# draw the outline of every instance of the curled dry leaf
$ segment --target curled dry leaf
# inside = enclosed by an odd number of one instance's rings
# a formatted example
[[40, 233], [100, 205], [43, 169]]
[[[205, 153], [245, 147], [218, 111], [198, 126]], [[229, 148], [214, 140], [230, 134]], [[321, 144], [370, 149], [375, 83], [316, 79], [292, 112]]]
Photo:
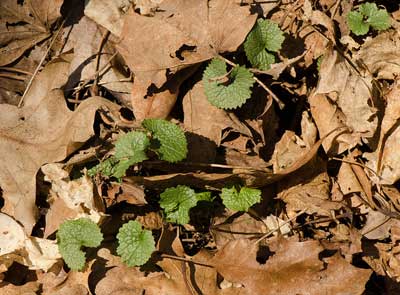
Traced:
[[270, 251], [274, 252], [272, 256], [268, 258], [265, 264], [259, 264], [256, 259], [258, 247], [253, 241], [243, 239], [229, 242], [225, 247], [216, 254], [212, 260], [219, 273], [226, 279], [232, 282], [239, 283], [243, 285], [248, 294], [305, 294], [309, 295], [316, 294], [362, 294], [366, 283], [371, 274], [371, 270], [356, 268], [337, 255], [326, 261], [328, 264], [325, 270], [323, 261], [319, 260], [319, 254], [323, 249], [316, 240], [300, 242], [293, 239], [279, 239], [275, 245], [270, 244]]
[[0, 265], [5, 265], [5, 267], [9, 267], [14, 261], [27, 266], [31, 269], [41, 269], [46, 271], [56, 263], [61, 257], [58, 251], [58, 247], [55, 241], [37, 238], [35, 237], [28, 237], [25, 233], [23, 227], [12, 218], [4, 213], [0, 213], [0, 228], [2, 229], [0, 235]]
[[323, 144], [324, 149], [333, 153], [340, 153], [357, 145], [361, 144], [362, 140], [368, 142], [374, 135], [378, 124], [377, 111], [374, 106], [377, 98], [376, 90], [374, 91], [371, 77], [363, 77], [353, 69], [347, 61], [335, 50], [329, 49], [324, 55], [320, 70], [320, 79], [316, 91], [308, 98], [311, 108], [311, 112], [318, 128], [320, 134], [324, 135], [329, 131], [336, 127], [343, 126], [347, 126], [352, 130], [352, 134], [344, 134], [337, 137], [337, 133], [332, 134]]
[[91, 179], [85, 175], [78, 179], [70, 181], [68, 172], [62, 169], [63, 164], [46, 164], [40, 168], [45, 176], [45, 180], [51, 183], [51, 188], [50, 192], [51, 196], [49, 201], [50, 205], [50, 209], [46, 215], [46, 220], [45, 237], [50, 235], [59, 228], [59, 225], [68, 219], [87, 218], [92, 220], [93, 222], [98, 223], [103, 215], [104, 210], [104, 206], [102, 206], [102, 200], [96, 200], [96, 197], [93, 192], [93, 183]]
[[49, 29], [56, 19], [61, 16], [60, 11], [63, 0], [32, 0], [24, 1], [21, 5], [18, 1], [10, 0], [2, 0], [0, 4], [0, 18], [2, 21], [0, 24], [0, 30], [2, 33], [0, 39], [0, 67], [11, 63], [20, 57], [27, 50], [33, 47], [38, 43], [46, 39], [51, 35]]
[[248, 7], [238, 5], [230, 0], [196, 1], [164, 0], [160, 5], [155, 17], [146, 17], [131, 11], [126, 17], [121, 36], [122, 40], [118, 47], [128, 65], [135, 72], [135, 78], [148, 87], [152, 83], [159, 88], [167, 81], [167, 70], [171, 73], [175, 73], [179, 70], [190, 65], [212, 58], [219, 53], [234, 51], [241, 44], [252, 27], [256, 19], [256, 15], [251, 15]]

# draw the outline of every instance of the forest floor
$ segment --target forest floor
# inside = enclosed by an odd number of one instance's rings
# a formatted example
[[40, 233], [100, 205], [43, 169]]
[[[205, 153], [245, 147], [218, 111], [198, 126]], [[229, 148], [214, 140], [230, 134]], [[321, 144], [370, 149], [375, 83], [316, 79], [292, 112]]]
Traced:
[[196, 0], [0, 0], [0, 294], [84, 295], [165, 294], [183, 295], [246, 294], [316, 294], [400, 294], [400, 31], [400, 7], [397, 1], [318, 0]]

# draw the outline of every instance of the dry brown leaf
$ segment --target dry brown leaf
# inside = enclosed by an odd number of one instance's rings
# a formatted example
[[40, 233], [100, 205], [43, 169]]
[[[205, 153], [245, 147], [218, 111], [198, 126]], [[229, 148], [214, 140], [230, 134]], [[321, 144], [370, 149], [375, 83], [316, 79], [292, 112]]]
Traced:
[[[190, 132], [189, 134], [189, 160], [196, 162], [213, 162], [212, 158], [215, 158], [215, 148], [221, 144], [223, 130], [228, 128], [245, 135], [251, 136], [250, 130], [242, 123], [237, 118], [234, 114], [229, 114], [225, 111], [214, 106], [209, 103], [205, 95], [202, 82], [198, 82], [185, 96], [183, 99], [184, 123], [185, 129]], [[197, 136], [190, 136], [192, 134], [199, 135]]]
[[[70, 62], [70, 67], [68, 73], [68, 82], [65, 87], [70, 90], [81, 81], [94, 79], [97, 65], [99, 70], [105, 68], [108, 64], [110, 58], [116, 50], [111, 44], [111, 42], [106, 42], [102, 49], [98, 65], [97, 64], [97, 56], [101, 42], [106, 31], [98, 26], [95, 22], [84, 15], [78, 23], [74, 25], [68, 34], [68, 38], [63, 51], [65, 52], [73, 50], [73, 57]], [[116, 67], [112, 66], [99, 77], [98, 81], [105, 88], [116, 92], [123, 93], [128, 97], [132, 87], [132, 82], [128, 81], [122, 82], [120, 80], [126, 77]], [[86, 36], [83, 43], [82, 36]]]
[[362, 45], [360, 50], [356, 53], [354, 57], [367, 67], [369, 72], [377, 76], [378, 79], [393, 79], [400, 74], [400, 55], [399, 51], [400, 47], [400, 38], [399, 31], [391, 31], [382, 33], [375, 37], [368, 37], [363, 45]]
[[228, 242], [233, 240], [254, 238], [267, 232], [267, 227], [265, 223], [250, 216], [248, 213], [245, 213], [236, 218], [232, 219], [232, 217], [224, 216], [214, 218], [213, 223], [214, 223], [211, 229], [211, 232], [215, 241], [217, 247], [220, 249]]
[[0, 30], [2, 33], [0, 39], [0, 66], [6, 65], [11, 63], [17, 59], [27, 50], [50, 36], [49, 28], [60, 15], [60, 8], [63, 2], [62, 0], [31, 0], [25, 1], [21, 6], [18, 1], [10, 0], [2, 0], [0, 4], [0, 18], [2, 21], [0, 25]]
[[334, 128], [345, 125], [351, 129], [353, 133], [341, 135], [334, 141], [333, 140], [338, 134], [333, 134], [324, 142], [323, 146], [325, 150], [335, 153], [340, 153], [357, 145], [361, 144], [362, 140], [367, 141], [372, 138], [375, 133], [378, 123], [378, 119], [376, 115], [377, 110], [373, 106], [377, 97], [373, 90], [372, 78], [364, 78], [359, 75], [336, 50], [329, 49], [324, 55], [320, 70], [320, 79], [316, 91], [309, 98], [312, 115], [318, 127], [319, 133], [323, 135]]
[[0, 183], [3, 190], [3, 196], [5, 203], [2, 211], [14, 217], [24, 225], [26, 233], [30, 233], [36, 221], [35, 190], [35, 176], [41, 165], [45, 163], [60, 161], [77, 149], [93, 134], [92, 124], [96, 110], [101, 107], [117, 108], [114, 104], [100, 97], [95, 97], [88, 99], [81, 103], [75, 112], [71, 112], [66, 105], [64, 97], [60, 91], [52, 91], [35, 106], [28, 104], [21, 109], [8, 105], [0, 105], [0, 111], [8, 115], [0, 117], [0, 144], [2, 152], [1, 156]]
[[372, 271], [364, 269], [359, 269], [351, 265], [338, 255], [329, 259], [327, 269], [324, 269], [323, 262], [319, 260], [318, 255], [323, 249], [316, 240], [298, 242], [294, 239], [279, 239], [275, 246], [269, 248], [274, 253], [265, 264], [259, 264], [256, 260], [258, 246], [252, 241], [243, 239], [230, 242], [214, 256], [213, 261], [219, 273], [231, 282], [243, 284], [247, 294], [302, 294], [307, 295], [316, 294], [362, 294], [366, 283]]
[[386, 107], [381, 125], [379, 143], [377, 149], [372, 153], [365, 153], [364, 155], [368, 160], [367, 166], [377, 172], [381, 179], [377, 179], [373, 174], [371, 177], [376, 183], [387, 184], [393, 184], [400, 179], [400, 158], [397, 153], [400, 149], [400, 102], [399, 98], [400, 92], [400, 80], [396, 80], [391, 90], [386, 96]]
[[[86, 101], [80, 108], [79, 112], [71, 113], [66, 106], [64, 98], [59, 91], [51, 91], [64, 85], [68, 78], [69, 61], [73, 58], [71, 54], [65, 54], [47, 64], [34, 80], [30, 89], [24, 100], [24, 106], [21, 110], [9, 105], [0, 105], [0, 109], [5, 113], [1, 118], [1, 128], [0, 143], [5, 146], [4, 152], [10, 150], [6, 160], [2, 160], [3, 171], [0, 175], [0, 183], [5, 191], [5, 205], [4, 212], [11, 214], [26, 226], [29, 233], [35, 221], [35, 174], [42, 163], [51, 162], [53, 157], [59, 158], [63, 152], [62, 159], [82, 144], [92, 133], [91, 126], [95, 111], [102, 105], [117, 108], [106, 100], [98, 98]], [[61, 154], [57, 155], [57, 146]], [[21, 206], [17, 203], [24, 200]], [[37, 145], [43, 143], [43, 147]], [[20, 164], [16, 167], [15, 162]], [[87, 117], [84, 113], [88, 111]]]
[[230, 0], [197, 1], [165, 0], [160, 4], [159, 9], [154, 17], [142, 16], [131, 11], [125, 18], [125, 22], [121, 36], [122, 40], [118, 47], [128, 65], [135, 72], [135, 78], [148, 87], [152, 82], [158, 89], [167, 81], [167, 70], [173, 73], [192, 64], [198, 63], [214, 57], [219, 53], [234, 51], [243, 41], [255, 22], [256, 15], [250, 15], [249, 7], [242, 7]]
[[38, 282], [29, 282], [25, 284], [20, 286], [18, 285], [8, 284], [2, 285], [0, 282], [0, 293], [3, 295], [36, 295], [40, 288], [40, 286]]

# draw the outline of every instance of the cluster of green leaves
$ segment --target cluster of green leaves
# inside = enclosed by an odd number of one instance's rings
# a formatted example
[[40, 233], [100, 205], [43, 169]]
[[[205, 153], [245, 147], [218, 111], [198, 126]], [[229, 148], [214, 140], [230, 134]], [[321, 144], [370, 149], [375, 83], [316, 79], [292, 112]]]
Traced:
[[[204, 90], [209, 102], [216, 107], [223, 109], [234, 109], [243, 105], [251, 96], [251, 88], [254, 83], [254, 79], [253, 74], [250, 70], [243, 66], [236, 66], [227, 72], [227, 65], [222, 59], [213, 58], [203, 73], [203, 80]], [[283, 33], [280, 29], [277, 24], [269, 20], [258, 19], [256, 25], [249, 34], [244, 44], [245, 53], [252, 66], [261, 70], [268, 70], [275, 61], [275, 57], [272, 52], [278, 52], [281, 48], [284, 38]]]
[[[189, 187], [180, 184], [179, 186], [167, 189], [162, 193], [160, 195], [160, 205], [164, 210], [167, 221], [180, 224], [188, 224], [190, 220], [189, 210], [196, 206], [199, 201], [213, 201], [213, 199], [210, 192], [205, 192], [197, 193]], [[239, 211], [247, 211], [252, 206], [261, 201], [261, 190], [244, 187], [241, 187], [239, 193], [235, 187], [228, 188], [223, 188], [220, 196], [225, 206], [229, 209]]]
[[359, 36], [367, 34], [371, 26], [374, 29], [379, 31], [388, 29], [390, 26], [390, 17], [388, 13], [385, 9], [379, 9], [375, 3], [365, 3], [361, 5], [357, 11], [352, 11], [348, 13], [347, 18], [348, 24], [350, 29], [355, 35]]
[[159, 204], [164, 210], [165, 215], [167, 221], [176, 223], [181, 224], [185, 224], [189, 223], [190, 219], [189, 213], [190, 209], [196, 206], [199, 201], [212, 201], [211, 194], [210, 192], [197, 193], [189, 187], [182, 185], [178, 185], [177, 187], [167, 188], [164, 192], [160, 194], [160, 200]]
[[[160, 159], [170, 162], [177, 162], [183, 160], [187, 154], [187, 142], [183, 130], [176, 125], [168, 121], [161, 119], [145, 119], [142, 124], [145, 129], [151, 133], [150, 139], [145, 132], [137, 131], [132, 131], [121, 136], [115, 143], [115, 154], [111, 157], [100, 163], [88, 171], [88, 176], [93, 176], [99, 173], [105, 176], [118, 178], [119, 179], [125, 175], [128, 168], [147, 159], [146, 150], [151, 149], [157, 153]], [[157, 144], [151, 144], [152, 142]]]
[[[97, 224], [86, 218], [81, 218], [74, 220], [68, 220], [61, 224], [57, 233], [57, 241], [60, 253], [68, 266], [73, 270], [80, 270], [84, 268], [85, 262], [85, 253], [80, 249], [83, 247], [98, 247], [103, 239], [103, 236]], [[151, 256], [155, 249], [155, 242], [150, 230], [145, 230], [139, 222], [135, 221], [129, 221], [120, 228], [117, 237], [118, 242], [117, 253], [128, 266], [139, 266], [145, 264]], [[167, 221], [183, 225], [189, 223], [190, 219], [189, 212], [200, 201], [205, 201], [212, 202], [213, 198], [210, 192], [203, 192], [197, 193], [188, 186], [178, 185], [177, 187], [167, 188], [160, 196], [159, 204], [164, 210]], [[223, 188], [220, 196], [225, 206], [231, 210], [242, 211], [246, 211], [252, 206], [261, 201], [261, 191], [256, 189], [241, 187], [239, 191], [234, 187]]]

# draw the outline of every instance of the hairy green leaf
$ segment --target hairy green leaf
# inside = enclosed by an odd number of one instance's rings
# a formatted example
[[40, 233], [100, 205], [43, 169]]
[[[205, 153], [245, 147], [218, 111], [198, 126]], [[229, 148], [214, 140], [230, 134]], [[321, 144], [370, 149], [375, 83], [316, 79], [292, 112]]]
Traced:
[[142, 124], [147, 130], [151, 131], [154, 138], [160, 142], [160, 146], [157, 151], [161, 159], [170, 162], [177, 162], [183, 160], [186, 156], [188, 151], [187, 148], [187, 141], [184, 133], [182, 129], [176, 125], [168, 121], [161, 119], [145, 119]]
[[189, 223], [190, 219], [189, 213], [190, 209], [196, 206], [199, 201], [212, 201], [211, 194], [210, 192], [197, 193], [189, 187], [182, 185], [178, 185], [177, 187], [167, 188], [164, 192], [160, 194], [160, 199], [159, 203], [162, 209], [163, 208], [166, 215], [167, 221], [176, 223], [181, 224], [185, 224]]
[[[209, 102], [216, 107], [224, 109], [233, 109], [242, 106], [251, 96], [251, 91], [250, 89], [254, 83], [253, 74], [247, 69], [245, 67], [239, 66], [233, 68], [229, 74], [227, 71], [225, 62], [217, 58], [212, 60], [204, 72], [203, 77], [204, 90]], [[226, 83], [225, 79], [229, 79], [228, 83]]]
[[82, 246], [87, 247], [98, 247], [103, 239], [103, 236], [97, 224], [86, 218], [81, 218], [74, 220], [68, 220], [61, 224], [57, 233], [57, 241], [60, 253], [68, 266], [73, 270], [81, 270], [85, 264], [85, 253], [81, 249]]
[[223, 188], [220, 196], [223, 201], [223, 204], [228, 208], [232, 210], [241, 211], [246, 211], [252, 206], [257, 203], [261, 201], [261, 191], [257, 189], [248, 188], [246, 187], [242, 187], [239, 193], [235, 187], [229, 188]]
[[115, 143], [115, 155], [98, 164], [98, 165], [88, 170], [88, 175], [93, 176], [98, 173], [108, 177], [112, 176], [117, 178], [121, 178], [125, 175], [127, 170], [131, 166], [147, 159], [146, 150], [150, 144], [150, 140], [147, 138], [146, 134], [142, 132], [132, 131], [121, 136]]
[[117, 253], [121, 258], [123, 262], [130, 266], [139, 266], [145, 264], [151, 256], [152, 253], [155, 249], [155, 242], [153, 237], [151, 231], [142, 229], [142, 225], [137, 221], [132, 220], [126, 223], [119, 229], [119, 233], [117, 235], [118, 242]]
[[249, 34], [244, 44], [245, 53], [247, 57], [253, 66], [258, 68], [262, 70], [268, 70], [271, 64], [275, 62], [275, 56], [269, 52], [276, 52], [280, 50], [282, 46], [284, 39], [283, 33], [280, 29], [278, 25], [270, 20], [258, 19], [256, 24], [252, 31]]
[[354, 34], [359, 36], [364, 35], [368, 33], [370, 27], [376, 30], [384, 30], [390, 28], [390, 17], [388, 13], [385, 9], [379, 9], [375, 3], [365, 3], [359, 6], [358, 11], [351, 11], [347, 16], [347, 21], [350, 29]]

